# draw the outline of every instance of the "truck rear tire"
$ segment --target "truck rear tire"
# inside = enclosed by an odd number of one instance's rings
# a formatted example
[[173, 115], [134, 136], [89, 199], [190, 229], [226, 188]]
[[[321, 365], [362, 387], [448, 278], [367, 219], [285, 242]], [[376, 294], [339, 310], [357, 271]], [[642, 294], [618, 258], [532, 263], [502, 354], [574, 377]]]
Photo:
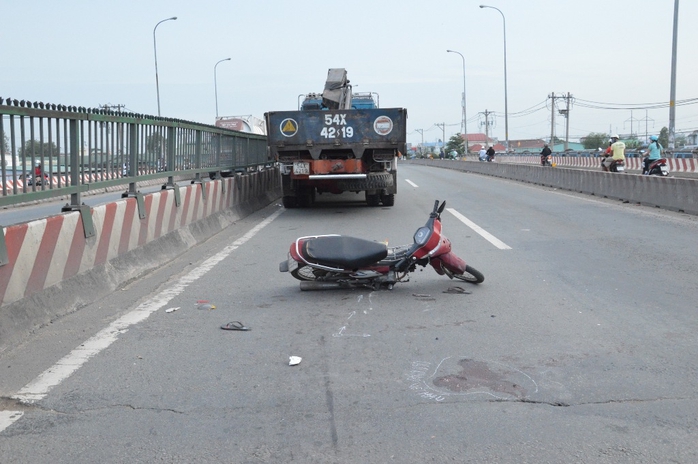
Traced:
[[367, 205], [371, 207], [375, 207], [380, 206], [381, 197], [380, 194], [370, 194], [366, 191], [365, 197]]
[[375, 173], [369, 173], [365, 179], [349, 180], [337, 181], [337, 187], [343, 191], [355, 191], [378, 190], [392, 187], [394, 182], [392, 174], [389, 172], [377, 172]]
[[384, 194], [382, 195], [381, 196], [381, 200], [383, 204], [383, 206], [394, 206], [395, 202], [395, 195], [393, 194]]
[[283, 206], [288, 209], [292, 208], [296, 208], [298, 206], [297, 202], [297, 198], [294, 196], [283, 196], [282, 201]]

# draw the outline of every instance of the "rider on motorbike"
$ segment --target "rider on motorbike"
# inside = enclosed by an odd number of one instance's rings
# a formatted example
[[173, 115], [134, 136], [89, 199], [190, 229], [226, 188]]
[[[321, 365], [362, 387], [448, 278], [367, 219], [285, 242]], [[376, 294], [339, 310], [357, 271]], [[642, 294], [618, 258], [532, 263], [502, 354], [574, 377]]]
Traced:
[[650, 138], [650, 143], [648, 146], [648, 154], [643, 160], [643, 175], [649, 174], [649, 167], [651, 163], [661, 158], [661, 152], [663, 148], [661, 144], [659, 144], [657, 135], [651, 135]]
[[620, 142], [620, 138], [617, 134], [612, 136], [610, 140], [611, 144], [609, 148], [606, 153], [611, 156], [606, 156], [603, 161], [602, 164], [604, 171], [609, 171], [612, 163], [619, 160], [625, 160], [625, 143], [621, 141]]
[[549, 161], [549, 157], [552, 153], [552, 152], [547, 143], [544, 146], [543, 150], [541, 152], [541, 165], [545, 166], [548, 165], [552, 165]]

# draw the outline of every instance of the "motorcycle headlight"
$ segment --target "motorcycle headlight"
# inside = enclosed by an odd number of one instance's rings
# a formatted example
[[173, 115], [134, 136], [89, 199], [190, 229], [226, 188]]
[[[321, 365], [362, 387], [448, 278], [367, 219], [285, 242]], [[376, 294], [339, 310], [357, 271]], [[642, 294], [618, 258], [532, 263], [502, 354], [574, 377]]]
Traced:
[[428, 227], [420, 227], [416, 232], [414, 236], [414, 243], [421, 246], [425, 245], [430, 237], [431, 231]]

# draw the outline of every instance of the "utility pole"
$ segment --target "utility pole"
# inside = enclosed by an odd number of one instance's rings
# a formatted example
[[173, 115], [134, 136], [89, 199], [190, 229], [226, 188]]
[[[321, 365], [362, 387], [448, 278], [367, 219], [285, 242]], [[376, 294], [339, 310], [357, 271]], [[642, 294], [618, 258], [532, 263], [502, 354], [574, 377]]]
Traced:
[[493, 114], [494, 113], [487, 110], [483, 112], [478, 113], [484, 115], [485, 119], [485, 124], [484, 122], [485, 128], [486, 139], [485, 142], [487, 144], [489, 144], [489, 128], [490, 124], [489, 120], [489, 116]]
[[568, 91], [566, 99], [567, 100], [566, 113], [566, 131], [565, 146], [565, 150], [566, 152], [569, 148], [569, 135], [570, 103], [572, 97], [570, 93]]
[[[566, 129], [564, 149], [565, 151], [569, 149], [569, 114], [571, 109], [571, 105], [572, 95], [568, 91], [567, 95], [562, 94], [561, 96], [557, 97], [552, 93], [551, 98], [553, 99], [552, 108], [553, 117], [552, 118], [553, 124], [551, 132], [554, 132], [554, 122], [555, 100], [561, 98], [566, 100], [566, 105], [565, 109], [558, 110], [560, 111], [558, 112], [566, 118]], [[551, 134], [551, 140], [552, 141], [554, 134]]]
[[655, 121], [653, 118], [649, 118], [648, 115], [648, 111], [646, 108], [645, 125], [645, 142], [648, 142], [649, 140], [648, 129], [648, 124], [649, 120], [652, 120], [653, 122], [653, 127]]
[[[626, 122], [630, 121], [630, 138], [632, 138], [634, 134], [634, 127], [633, 123], [637, 120], [638, 122], [642, 120], [633, 117], [633, 110], [631, 110], [631, 117], [624, 122]], [[638, 125], [638, 130], [639, 128], [639, 123]]]
[[414, 129], [421, 134], [420, 155], [421, 154], [423, 154], [424, 138], [424, 134], [423, 136], [424, 129]]
[[444, 122], [442, 123], [435, 123], [436, 126], [442, 128], [442, 134], [443, 132], [442, 139], [442, 148], [444, 151], [445, 153], [445, 131], [446, 123]]
[[551, 104], [551, 127], [550, 146], [550, 150], [554, 150], [555, 125], [555, 94], [553, 91], [550, 96], [548, 97], [552, 99]]

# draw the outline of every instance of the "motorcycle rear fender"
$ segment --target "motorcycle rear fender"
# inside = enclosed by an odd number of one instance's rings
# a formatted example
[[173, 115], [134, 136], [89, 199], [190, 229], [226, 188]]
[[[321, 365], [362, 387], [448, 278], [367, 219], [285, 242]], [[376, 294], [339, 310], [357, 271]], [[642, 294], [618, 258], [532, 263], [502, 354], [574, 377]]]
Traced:
[[302, 239], [298, 239], [297, 241], [291, 244], [290, 248], [289, 253], [292, 259], [293, 259], [300, 263], [305, 262], [299, 254], [299, 250], [301, 250], [304, 242], [306, 241]]

